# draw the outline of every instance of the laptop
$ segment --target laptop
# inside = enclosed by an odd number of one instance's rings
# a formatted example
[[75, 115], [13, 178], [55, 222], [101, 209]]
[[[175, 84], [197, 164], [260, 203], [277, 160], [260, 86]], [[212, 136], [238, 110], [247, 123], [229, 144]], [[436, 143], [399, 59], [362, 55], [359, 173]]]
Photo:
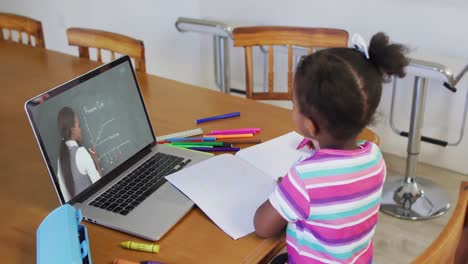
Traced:
[[193, 202], [171, 184], [165, 180], [165, 176], [211, 157], [203, 153], [157, 144], [157, 142], [129, 56], [124, 56], [50, 90], [25, 102], [25, 109], [57, 194], [62, 204], [67, 203], [81, 210], [85, 220], [150, 240], [158, 240], [192, 208]]

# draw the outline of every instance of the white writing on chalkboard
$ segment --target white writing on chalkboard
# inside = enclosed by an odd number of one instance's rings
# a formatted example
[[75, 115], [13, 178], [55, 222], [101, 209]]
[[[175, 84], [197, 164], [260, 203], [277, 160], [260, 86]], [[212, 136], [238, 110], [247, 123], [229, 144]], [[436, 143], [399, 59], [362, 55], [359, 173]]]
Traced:
[[[115, 118], [111, 118], [113, 119], [107, 121], [102, 124], [98, 132], [98, 136], [96, 137], [95, 144], [96, 146], [110, 139], [108, 138], [110, 137], [108, 137], [102, 141], [100, 141], [102, 134], [102, 133], [104, 130], [105, 126], [115, 120]], [[115, 137], [116, 136], [112, 137], [115, 138]], [[117, 134], [118, 136], [118, 133]]]
[[82, 118], [92, 144], [97, 150], [99, 162], [100, 161], [102, 170], [104, 171], [115, 163], [123, 161], [123, 155], [122, 148], [130, 142], [130, 140], [121, 139], [120, 127], [118, 123], [119, 117], [111, 117], [106, 120], [102, 120], [103, 116], [111, 105], [109, 105], [103, 100], [97, 100], [90, 104], [80, 106], [83, 111], [82, 114]]
[[104, 102], [102, 101], [96, 101], [96, 105], [91, 107], [91, 108], [88, 109], [85, 105], [83, 108], [84, 112], [87, 114], [92, 113], [103, 108], [104, 106]]

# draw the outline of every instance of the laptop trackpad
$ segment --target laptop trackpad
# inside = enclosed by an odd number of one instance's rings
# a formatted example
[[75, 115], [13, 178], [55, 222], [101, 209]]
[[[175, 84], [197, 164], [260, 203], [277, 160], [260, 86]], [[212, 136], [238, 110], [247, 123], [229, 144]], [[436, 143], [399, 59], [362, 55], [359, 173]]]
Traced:
[[170, 183], [166, 182], [149, 197], [152, 201], [168, 203], [172, 205], [182, 205], [186, 206], [188, 204], [193, 205], [193, 203], [189, 198]]
[[97, 223], [151, 240], [158, 240], [188, 212], [192, 207], [194, 203], [170, 183], [166, 182], [151, 195], [135, 208], [127, 216], [122, 216], [118, 214], [110, 212], [90, 206], [84, 205], [79, 206], [83, 209], [83, 215], [86, 215]]
[[[134, 229], [138, 226], [145, 226], [146, 231], [140, 230], [143, 232], [154, 240], [157, 240], [182, 218], [191, 208], [193, 206], [193, 202], [177, 189], [169, 183], [166, 183], [151, 195], [142, 203], [133, 210], [128, 216], [132, 227], [130, 228]], [[124, 216], [122, 220], [126, 219]]]

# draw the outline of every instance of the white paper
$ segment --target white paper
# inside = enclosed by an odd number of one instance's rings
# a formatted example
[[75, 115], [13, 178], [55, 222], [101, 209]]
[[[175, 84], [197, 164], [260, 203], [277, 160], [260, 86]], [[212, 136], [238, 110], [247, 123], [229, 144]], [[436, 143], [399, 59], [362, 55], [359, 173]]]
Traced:
[[254, 231], [253, 220], [256, 209], [267, 199], [276, 186], [276, 182], [267, 175], [250, 164], [235, 156], [228, 154], [223, 154], [196, 164], [166, 177], [166, 179], [174, 185], [185, 194], [221, 228], [226, 233], [234, 239], [242, 237]]
[[237, 156], [250, 163], [274, 179], [285, 176], [291, 166], [301, 158], [310, 156], [314, 151], [305, 147], [297, 151], [297, 147], [303, 139], [303, 137], [294, 131], [281, 136], [260, 144], [239, 151], [236, 155]]

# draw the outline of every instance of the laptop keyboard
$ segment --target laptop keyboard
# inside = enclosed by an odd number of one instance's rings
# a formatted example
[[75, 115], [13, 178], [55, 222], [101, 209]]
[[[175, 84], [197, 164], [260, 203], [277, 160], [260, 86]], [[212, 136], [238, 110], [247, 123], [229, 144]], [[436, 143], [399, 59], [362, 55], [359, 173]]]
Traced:
[[142, 164], [127, 176], [123, 178], [91, 202], [90, 205], [116, 213], [123, 215], [127, 215], [131, 211], [162, 185], [166, 182], [165, 176], [177, 171], [186, 166], [191, 160], [175, 156], [161, 153], [156, 153], [155, 155]]

